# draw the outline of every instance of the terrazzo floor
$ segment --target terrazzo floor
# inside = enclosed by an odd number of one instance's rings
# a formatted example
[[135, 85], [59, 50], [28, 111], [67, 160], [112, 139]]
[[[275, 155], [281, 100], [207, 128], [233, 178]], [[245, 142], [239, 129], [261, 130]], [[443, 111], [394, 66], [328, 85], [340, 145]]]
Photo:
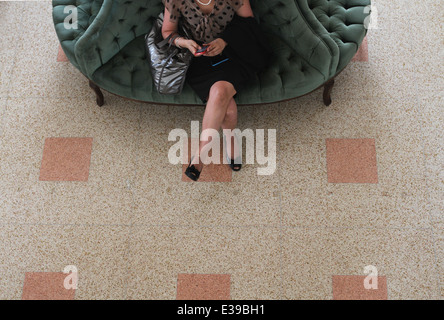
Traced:
[[276, 169], [273, 175], [257, 175], [258, 164], [247, 164], [238, 172], [233, 172], [225, 165], [208, 167], [203, 180], [196, 183], [184, 180], [181, 166], [168, 163], [168, 133], [175, 127], [190, 131], [191, 120], [201, 121], [204, 108], [137, 103], [105, 93], [105, 105], [99, 108], [85, 78], [69, 63], [60, 48], [53, 24], [50, 1], [0, 1], [0, 299], [387, 299], [442, 299], [444, 295], [444, 249], [443, 42], [444, 2], [440, 0], [374, 0], [377, 11], [377, 28], [369, 31], [361, 48], [353, 60], [336, 79], [330, 107], [323, 106], [321, 90], [295, 100], [259, 106], [239, 106], [239, 129], [277, 129]]

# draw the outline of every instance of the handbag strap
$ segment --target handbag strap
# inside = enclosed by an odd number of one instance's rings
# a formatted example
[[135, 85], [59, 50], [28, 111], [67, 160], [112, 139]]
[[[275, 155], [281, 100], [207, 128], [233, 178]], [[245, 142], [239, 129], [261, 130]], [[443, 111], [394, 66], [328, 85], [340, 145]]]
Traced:
[[177, 37], [180, 37], [180, 35], [178, 35], [172, 36], [173, 33], [171, 33], [168, 37], [161, 41], [157, 44], [158, 47], [162, 47], [166, 45], [168, 43], [170, 48], [171, 46], [174, 42]]

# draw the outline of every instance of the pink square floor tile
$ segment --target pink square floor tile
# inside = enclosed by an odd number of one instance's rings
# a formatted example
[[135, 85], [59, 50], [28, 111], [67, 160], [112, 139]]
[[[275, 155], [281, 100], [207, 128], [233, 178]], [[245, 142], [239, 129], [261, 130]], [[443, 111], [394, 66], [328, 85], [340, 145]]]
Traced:
[[61, 45], [59, 45], [57, 58], [57, 62], [67, 62], [69, 61], [62, 48]]
[[[212, 163], [204, 166], [200, 176], [198, 182], [232, 182], [232, 170], [228, 165], [223, 163], [223, 144], [221, 139], [220, 155], [220, 159], [219, 164]], [[191, 137], [188, 140], [188, 154], [184, 162], [185, 164], [182, 165], [182, 181], [187, 182], [195, 182], [189, 178], [185, 175], [185, 171], [190, 161], [191, 153]], [[198, 143], [198, 138], [195, 142]]]
[[177, 300], [230, 300], [230, 275], [226, 274], [179, 274], [177, 281]]
[[26, 272], [22, 296], [22, 300], [74, 300], [75, 293], [75, 289], [66, 289], [64, 285], [65, 278], [69, 275], [62, 272]]
[[327, 159], [327, 174], [329, 183], [378, 183], [375, 140], [373, 139], [326, 139]]
[[[332, 280], [333, 290], [333, 300], [387, 300], [387, 280], [385, 276], [379, 276], [374, 279], [366, 281], [367, 276], [333, 276]], [[377, 283], [372, 281], [377, 281]]]
[[362, 61], [366, 62], [369, 60], [368, 51], [368, 44], [367, 37], [364, 37], [363, 41], [362, 41], [361, 45], [355, 55], [352, 59], [352, 61]]
[[92, 150], [92, 138], [46, 138], [45, 140], [39, 180], [44, 181], [88, 181], [91, 154]]

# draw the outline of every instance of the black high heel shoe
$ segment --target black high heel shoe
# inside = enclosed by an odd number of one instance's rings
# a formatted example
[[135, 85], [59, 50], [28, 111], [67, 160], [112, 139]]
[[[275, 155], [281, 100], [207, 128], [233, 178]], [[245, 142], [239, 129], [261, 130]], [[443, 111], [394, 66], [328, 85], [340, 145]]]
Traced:
[[242, 158], [239, 157], [233, 160], [234, 159], [230, 159], [230, 158], [227, 154], [227, 159], [229, 167], [230, 165], [231, 170], [236, 171], [240, 171], [238, 170], [242, 169]]
[[192, 160], [191, 158], [189, 165], [185, 171], [185, 175], [191, 179], [191, 180], [196, 181], [199, 179], [201, 172], [197, 170], [193, 163], [193, 165], [191, 165]]
[[[226, 158], [228, 162], [228, 164], [233, 171], [240, 171], [242, 166], [242, 158], [240, 155], [236, 158], [234, 160], [230, 158], [227, 151], [226, 152]], [[227, 146], [226, 140], [226, 136], [224, 134], [225, 145]], [[235, 138], [236, 139], [237, 139], [236, 135]]]
[[233, 171], [240, 171], [242, 166], [241, 160], [240, 158], [232, 159], [231, 159], [227, 156], [228, 163], [230, 167]]

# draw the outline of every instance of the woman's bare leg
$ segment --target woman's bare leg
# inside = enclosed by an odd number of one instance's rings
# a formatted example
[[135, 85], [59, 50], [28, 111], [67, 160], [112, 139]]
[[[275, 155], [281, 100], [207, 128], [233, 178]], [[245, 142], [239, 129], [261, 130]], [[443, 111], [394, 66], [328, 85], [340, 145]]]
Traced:
[[221, 126], [223, 130], [224, 129], [228, 129], [232, 130], [236, 128], [237, 124], [237, 105], [233, 97], [232, 97], [227, 108], [225, 116]]
[[[211, 141], [211, 137], [206, 129], [211, 129], [220, 130], [226, 116], [228, 107], [230, 104], [231, 100], [236, 93], [234, 86], [230, 82], [224, 81], [219, 81], [214, 83], [210, 90], [208, 101], [206, 106], [202, 123], [202, 131], [199, 146], [199, 155], [205, 146], [205, 145]], [[197, 170], [201, 171], [203, 166], [202, 160], [199, 156], [199, 164], [196, 160], [192, 160]]]
[[[238, 116], [237, 115], [237, 105], [234, 99], [232, 97], [228, 106], [226, 114], [224, 120], [222, 124], [222, 129], [229, 129], [229, 133], [236, 128]], [[227, 140], [226, 143], [231, 145], [231, 149], [227, 147], [227, 150], [231, 150], [230, 154], [229, 155], [230, 159], [234, 159], [233, 160], [237, 158], [239, 153], [237, 152], [238, 148], [238, 142], [235, 138], [235, 136], [231, 134], [227, 134], [226, 136]], [[230, 140], [228, 139], [231, 139], [231, 144], [230, 144]]]

